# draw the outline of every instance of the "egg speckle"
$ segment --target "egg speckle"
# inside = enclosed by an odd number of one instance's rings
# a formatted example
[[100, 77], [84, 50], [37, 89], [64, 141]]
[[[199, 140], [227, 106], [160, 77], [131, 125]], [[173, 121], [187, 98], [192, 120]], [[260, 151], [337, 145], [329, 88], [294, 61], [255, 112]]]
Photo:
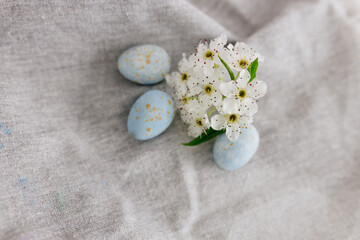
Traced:
[[164, 79], [165, 75], [169, 73], [170, 69], [170, 58], [167, 53], [164, 49], [158, 46], [154, 45], [140, 45], [131, 48], [122, 53], [118, 60], [117, 66], [120, 72], [124, 77], [133, 82], [146, 85], [158, 83]]
[[247, 129], [242, 129], [242, 132], [237, 141], [233, 142], [229, 140], [225, 134], [218, 136], [215, 142], [213, 149], [213, 154], [215, 162], [219, 168], [229, 171], [237, 169], [245, 165], [253, 156], [257, 150], [259, 143], [260, 138], [258, 132], [254, 126], [250, 125]]
[[150, 90], [139, 97], [135, 103], [132, 107], [129, 114], [127, 124], [129, 133], [134, 136], [135, 139], [142, 140], [147, 140], [155, 137], [159, 135], [166, 130], [174, 119], [175, 111], [174, 101], [172, 99], [168, 94], [162, 91], [158, 90]]

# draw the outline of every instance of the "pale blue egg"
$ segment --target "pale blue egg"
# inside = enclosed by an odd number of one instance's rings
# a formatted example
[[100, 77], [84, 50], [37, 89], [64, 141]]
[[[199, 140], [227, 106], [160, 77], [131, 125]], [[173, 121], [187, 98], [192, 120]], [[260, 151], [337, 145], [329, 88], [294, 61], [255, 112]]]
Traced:
[[164, 49], [158, 46], [154, 45], [140, 45], [131, 48], [122, 53], [118, 60], [118, 64], [117, 65], [120, 72], [124, 77], [133, 82], [146, 85], [158, 83], [164, 79], [165, 75], [169, 73], [170, 69], [170, 58], [167, 53]]
[[213, 153], [214, 159], [219, 168], [229, 171], [237, 169], [245, 165], [253, 156], [257, 150], [259, 143], [260, 138], [258, 132], [254, 126], [250, 125], [247, 129], [243, 129], [242, 132], [237, 141], [233, 142], [228, 139], [225, 133], [218, 136], [215, 142], [213, 149]]
[[150, 90], [139, 97], [135, 103], [132, 107], [129, 114], [127, 124], [129, 133], [133, 135], [135, 139], [142, 140], [147, 140], [155, 137], [159, 135], [166, 130], [174, 119], [175, 112], [175, 108], [173, 100], [168, 94], [162, 91], [158, 90]]

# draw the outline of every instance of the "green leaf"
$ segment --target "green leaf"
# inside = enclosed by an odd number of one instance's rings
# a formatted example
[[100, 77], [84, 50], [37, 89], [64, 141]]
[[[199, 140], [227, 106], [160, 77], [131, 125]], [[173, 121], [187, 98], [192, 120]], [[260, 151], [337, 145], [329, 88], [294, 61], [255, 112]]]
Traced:
[[225, 67], [229, 73], [231, 80], [235, 80], [235, 76], [233, 72], [226, 62], [219, 56], [221, 55], [218, 55], [219, 58], [222, 63]]
[[235, 81], [238, 77], [240, 73], [240, 71], [239, 71], [235, 79]]
[[249, 82], [247, 83], [250, 83], [255, 77], [256, 79], [256, 74], [258, 66], [258, 58], [256, 58], [249, 66], [247, 70], [249, 71], [250, 75], [251, 76]]
[[183, 145], [188, 146], [193, 146], [198, 145], [204, 142], [208, 141], [212, 139], [220, 134], [221, 134], [225, 132], [225, 129], [219, 130], [220, 131], [215, 130], [211, 127], [204, 132], [198, 137], [191, 141], [187, 143], [183, 143]]

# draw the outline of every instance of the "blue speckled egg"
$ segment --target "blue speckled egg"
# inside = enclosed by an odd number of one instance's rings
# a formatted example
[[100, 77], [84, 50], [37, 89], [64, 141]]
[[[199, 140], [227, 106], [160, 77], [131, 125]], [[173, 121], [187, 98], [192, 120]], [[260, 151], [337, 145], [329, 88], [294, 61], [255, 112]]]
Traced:
[[259, 143], [259, 136], [258, 132], [254, 126], [250, 125], [247, 129], [243, 129], [242, 132], [237, 141], [233, 142], [227, 138], [226, 134], [222, 134], [218, 136], [215, 142], [213, 149], [213, 153], [214, 159], [219, 168], [229, 171], [237, 169], [243, 166], [250, 160], [257, 150]]
[[147, 140], [155, 137], [159, 135], [166, 130], [174, 119], [175, 112], [175, 108], [173, 100], [168, 94], [162, 91], [158, 90], [150, 90], [139, 97], [135, 103], [132, 107], [129, 114], [127, 124], [129, 133], [133, 135], [135, 139], [142, 140]]
[[139, 45], [131, 48], [122, 53], [118, 60], [118, 68], [121, 74], [126, 78], [133, 82], [146, 85], [158, 83], [164, 79], [165, 75], [169, 73], [170, 69], [170, 58], [167, 53], [164, 49], [158, 46], [154, 45]]

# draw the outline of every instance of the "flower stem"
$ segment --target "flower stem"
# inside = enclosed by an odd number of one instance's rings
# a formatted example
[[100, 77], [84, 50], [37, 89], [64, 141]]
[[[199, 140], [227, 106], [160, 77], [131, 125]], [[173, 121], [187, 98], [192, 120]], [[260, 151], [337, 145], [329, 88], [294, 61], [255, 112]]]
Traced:
[[209, 112], [208, 114], [207, 112], [208, 117], [216, 108], [217, 107], [213, 107]]

